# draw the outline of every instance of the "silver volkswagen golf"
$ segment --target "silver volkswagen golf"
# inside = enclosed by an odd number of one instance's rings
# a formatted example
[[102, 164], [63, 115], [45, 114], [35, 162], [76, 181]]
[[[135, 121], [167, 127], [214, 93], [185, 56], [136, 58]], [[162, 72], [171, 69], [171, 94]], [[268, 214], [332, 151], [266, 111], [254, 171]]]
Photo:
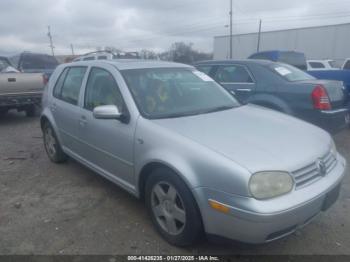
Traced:
[[346, 170], [346, 161], [337, 151], [333, 141], [329, 134], [317, 127], [287, 115], [254, 105], [241, 106], [227, 91], [214, 82], [211, 78], [189, 66], [169, 62], [115, 60], [79, 62], [59, 66], [52, 76], [43, 96], [43, 110], [41, 119], [45, 148], [50, 159], [57, 163], [64, 162], [68, 156], [80, 162], [139, 198], [144, 199], [155, 227], [168, 242], [180, 246], [191, 245], [203, 235], [218, 236], [250, 243], [263, 243], [281, 238], [304, 226], [322, 211], [327, 210], [338, 198], [341, 182]]

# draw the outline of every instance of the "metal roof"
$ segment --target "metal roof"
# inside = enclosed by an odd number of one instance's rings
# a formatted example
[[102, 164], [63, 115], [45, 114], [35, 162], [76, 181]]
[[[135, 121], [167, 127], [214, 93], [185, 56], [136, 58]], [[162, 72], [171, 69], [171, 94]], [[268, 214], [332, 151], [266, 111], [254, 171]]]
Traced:
[[151, 60], [131, 59], [115, 59], [113, 60], [102, 60], [80, 61], [69, 64], [72, 65], [96, 65], [109, 64], [114, 66], [119, 70], [135, 69], [154, 68], [191, 68], [191, 66], [184, 64], [177, 63], [164, 61]]

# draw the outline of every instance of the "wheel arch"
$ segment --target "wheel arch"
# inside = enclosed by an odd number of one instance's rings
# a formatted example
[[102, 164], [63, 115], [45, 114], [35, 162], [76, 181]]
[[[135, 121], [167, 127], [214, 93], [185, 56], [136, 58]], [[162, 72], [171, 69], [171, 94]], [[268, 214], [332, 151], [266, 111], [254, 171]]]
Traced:
[[161, 161], [153, 161], [144, 165], [140, 171], [137, 185], [139, 194], [138, 195], [139, 199], [145, 201], [145, 192], [146, 182], [152, 171], [158, 168], [165, 168], [171, 171], [172, 172], [180, 179], [185, 183], [189, 190], [193, 198], [195, 206], [197, 210], [200, 217], [199, 217], [201, 224], [202, 230], [204, 233], [205, 229], [205, 225], [203, 219], [202, 211], [200, 207], [200, 204], [197, 198], [197, 197], [189, 184], [189, 181], [181, 174], [179, 170], [178, 170], [174, 167], [168, 164]]
[[137, 185], [140, 199], [144, 199], [146, 181], [153, 171], [159, 168], [163, 168], [167, 169], [171, 171], [183, 181], [188, 187], [191, 191], [191, 186], [189, 185], [189, 181], [186, 179], [184, 177], [180, 171], [171, 165], [168, 164], [158, 160], [154, 160], [145, 164], [141, 169], [138, 176], [138, 181]]
[[47, 108], [41, 115], [40, 118], [40, 124], [42, 131], [44, 126], [44, 125], [46, 122], [50, 124], [53, 129], [58, 140], [61, 144], [62, 146], [62, 141], [59, 133], [58, 130], [57, 126], [51, 113]]

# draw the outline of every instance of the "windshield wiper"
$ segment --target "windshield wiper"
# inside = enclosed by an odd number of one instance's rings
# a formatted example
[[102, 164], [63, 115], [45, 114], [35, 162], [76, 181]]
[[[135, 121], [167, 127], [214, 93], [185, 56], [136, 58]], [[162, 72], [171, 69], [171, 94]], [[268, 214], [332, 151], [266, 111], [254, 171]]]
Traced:
[[202, 110], [192, 112], [176, 113], [172, 114], [164, 115], [158, 117], [154, 117], [154, 119], [160, 119], [175, 118], [188, 116], [192, 116], [197, 115], [204, 114], [221, 111], [228, 110], [233, 108], [236, 106], [220, 106], [214, 108]]
[[215, 112], [227, 110], [234, 108], [236, 106], [218, 106], [220, 107], [211, 108], [213, 109], [203, 110], [201, 113], [203, 114]]

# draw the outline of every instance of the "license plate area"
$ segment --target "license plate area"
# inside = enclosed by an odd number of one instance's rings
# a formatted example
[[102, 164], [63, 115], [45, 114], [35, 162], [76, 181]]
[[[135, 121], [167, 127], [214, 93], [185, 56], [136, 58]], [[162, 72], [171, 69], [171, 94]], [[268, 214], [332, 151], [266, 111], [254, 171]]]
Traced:
[[322, 207], [322, 211], [325, 211], [329, 209], [337, 200], [339, 196], [340, 190], [340, 185], [338, 185], [338, 186], [328, 193], [327, 194]]

